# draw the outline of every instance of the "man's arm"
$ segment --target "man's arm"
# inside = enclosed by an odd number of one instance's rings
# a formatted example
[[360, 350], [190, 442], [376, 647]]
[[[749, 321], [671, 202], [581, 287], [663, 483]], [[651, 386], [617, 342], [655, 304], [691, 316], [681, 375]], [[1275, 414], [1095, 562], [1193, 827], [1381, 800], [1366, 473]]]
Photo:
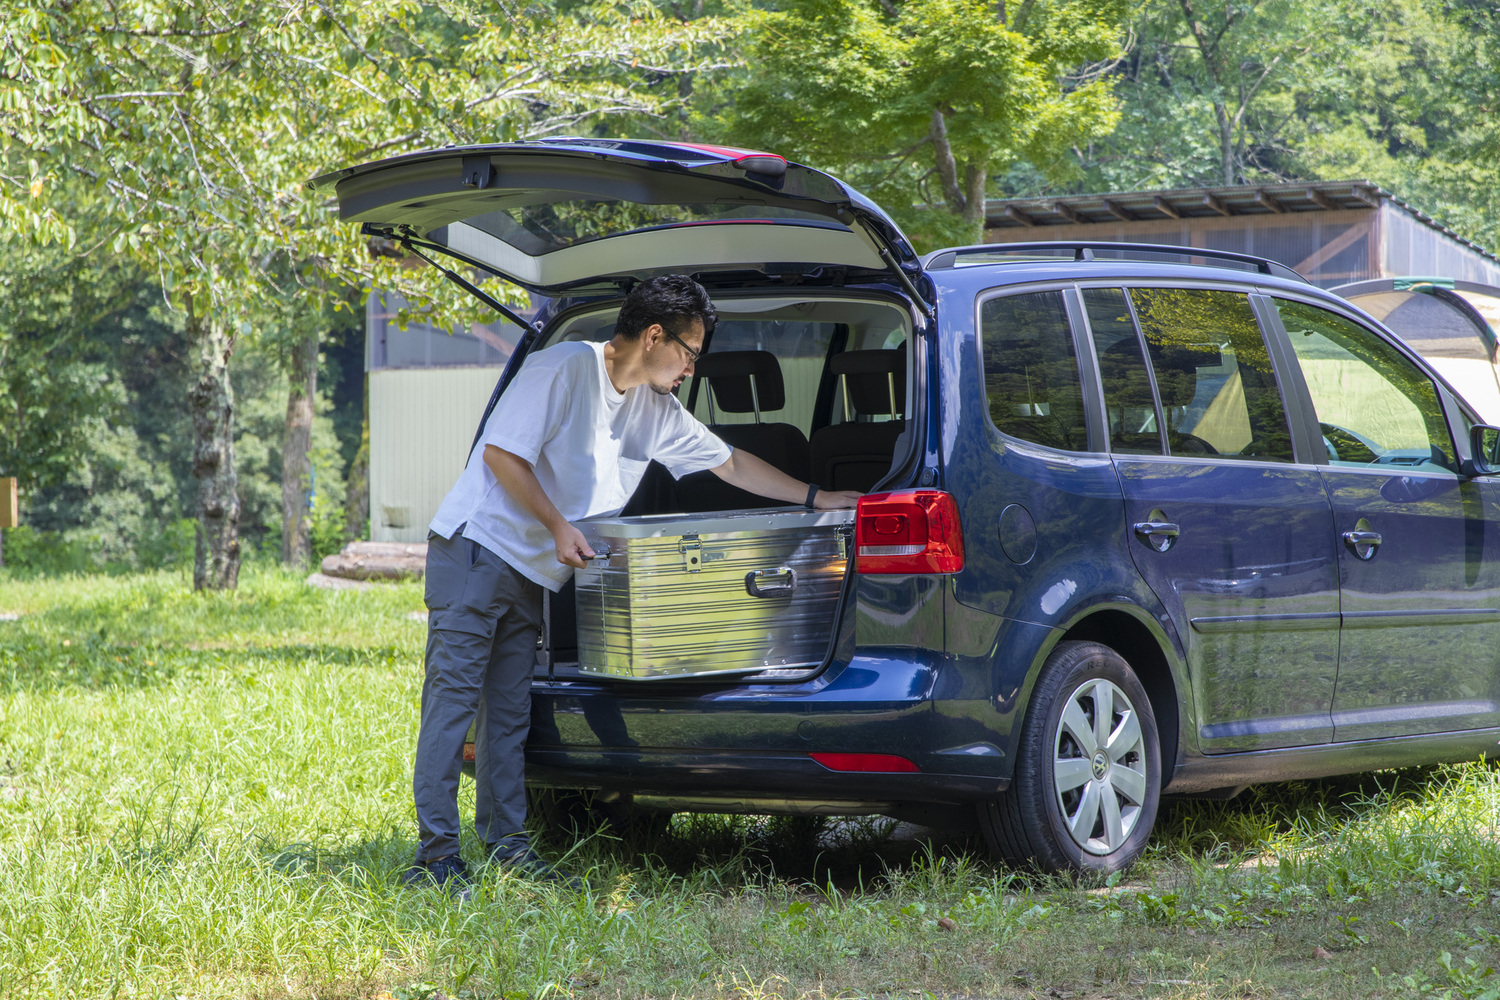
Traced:
[[502, 487], [512, 497], [529, 513], [547, 528], [554, 538], [558, 562], [577, 568], [585, 568], [587, 559], [596, 555], [582, 533], [561, 515], [538, 481], [532, 466], [521, 457], [492, 445], [486, 445], [483, 455], [485, 463]]
[[[728, 460], [711, 471], [730, 484], [768, 498], [782, 500], [789, 503], [801, 504], [805, 502], [809, 484], [797, 480], [742, 449], [735, 449]], [[850, 509], [856, 506], [860, 493], [851, 491], [826, 491], [820, 489], [813, 500], [816, 509]]]

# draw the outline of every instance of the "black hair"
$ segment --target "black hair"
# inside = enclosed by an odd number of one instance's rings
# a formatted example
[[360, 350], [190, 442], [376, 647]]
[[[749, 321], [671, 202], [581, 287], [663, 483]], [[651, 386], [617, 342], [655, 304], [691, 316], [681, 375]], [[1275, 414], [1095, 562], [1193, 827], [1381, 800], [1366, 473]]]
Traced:
[[702, 320], [706, 335], [715, 328], [717, 314], [706, 289], [687, 275], [663, 275], [643, 281], [632, 288], [621, 306], [614, 333], [626, 340], [636, 340], [650, 325], [659, 324], [668, 332], [680, 336], [690, 328], [694, 320]]

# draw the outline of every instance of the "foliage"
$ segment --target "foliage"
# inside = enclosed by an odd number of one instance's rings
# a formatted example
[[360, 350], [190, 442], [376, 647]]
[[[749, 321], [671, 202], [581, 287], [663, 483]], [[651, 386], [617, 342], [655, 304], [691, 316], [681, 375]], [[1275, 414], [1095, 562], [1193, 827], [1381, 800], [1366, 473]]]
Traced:
[[[164, 304], [159, 287], [122, 266], [115, 276], [59, 253], [41, 251], [32, 270], [0, 273], [15, 308], [0, 330], [0, 403], [14, 408], [4, 423], [15, 431], [0, 437], [0, 475], [20, 475], [23, 527], [6, 532], [5, 562], [37, 571], [70, 572], [102, 567], [155, 567], [183, 560], [181, 520], [192, 511], [191, 468], [182, 444], [192, 432], [180, 402], [190, 382], [187, 339], [180, 316]], [[238, 475], [247, 500], [246, 535], [253, 552], [279, 548], [281, 420], [288, 390], [272, 343], [245, 350], [233, 360], [231, 376], [242, 415], [235, 438], [243, 460]], [[334, 434], [330, 397], [351, 374], [341, 369], [325, 382], [314, 427], [314, 468], [319, 494], [342, 502], [346, 447]], [[353, 372], [356, 393], [363, 373]], [[191, 559], [191, 533], [185, 558]]]
[[[1078, 146], [1077, 159], [1085, 173], [1072, 185], [1076, 190], [1119, 191], [1182, 186], [1220, 186], [1262, 181], [1372, 179], [1481, 242], [1500, 243], [1500, 192], [1494, 184], [1494, 164], [1500, 161], [1500, 63], [1493, 41], [1500, 33], [1500, 15], [1490, 3], [1435, 0], [1312, 0], [1147, 0], [1129, 25], [1134, 43], [1111, 76], [1122, 103], [1122, 123], [1112, 134]], [[1021, 195], [1048, 189], [1045, 177], [1021, 176]]]
[[780, 152], [844, 176], [893, 213], [919, 243], [978, 242], [989, 175], [1023, 161], [1047, 171], [1066, 170], [1069, 146], [1110, 131], [1116, 118], [1110, 82], [1079, 69], [1114, 53], [1125, 4], [1102, 0], [1017, 4], [1011, 21], [980, 0], [904, 0], [882, 4], [869, 0], [793, 0], [777, 9], [746, 13], [749, 71], [718, 126], [725, 140]]
[[[293, 0], [129, 0], [88, 0], [62, 5], [36, 0], [17, 0], [0, 30], [0, 70], [9, 85], [0, 91], [0, 150], [6, 166], [0, 188], [0, 218], [11, 232], [92, 252], [102, 245], [141, 261], [176, 301], [187, 295], [256, 331], [297, 326], [298, 299], [329, 295], [335, 309], [343, 302], [342, 285], [362, 286], [376, 270], [356, 235], [331, 219], [324, 194], [311, 191], [305, 181], [323, 170], [426, 145], [511, 140], [576, 128], [604, 114], [651, 113], [676, 95], [652, 90], [664, 67], [694, 67], [722, 31], [711, 19], [684, 25], [659, 16], [650, 5], [603, 3], [560, 14], [545, 6], [509, 9], [469, 0], [434, 7], [407, 0], [309, 5]], [[424, 282], [407, 269], [379, 268], [380, 282], [421, 303], [442, 281]]]

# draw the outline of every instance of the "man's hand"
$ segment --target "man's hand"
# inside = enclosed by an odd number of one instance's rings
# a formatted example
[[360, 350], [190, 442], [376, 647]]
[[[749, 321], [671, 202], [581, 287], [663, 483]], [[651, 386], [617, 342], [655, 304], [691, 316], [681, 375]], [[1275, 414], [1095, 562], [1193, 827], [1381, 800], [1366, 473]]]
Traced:
[[577, 568], [585, 568], [588, 559], [594, 556], [595, 552], [589, 545], [583, 533], [572, 524], [565, 521], [553, 534], [556, 545], [556, 555], [559, 562]]
[[[793, 478], [743, 449], [734, 449], [729, 460], [711, 471], [724, 481], [758, 495], [792, 504], [804, 504], [810, 484]], [[854, 509], [861, 494], [857, 492], [820, 490], [812, 501], [816, 510]]]
[[814, 496], [814, 508], [819, 510], [852, 509], [856, 507], [861, 494], [854, 491], [831, 491], [819, 490]]
[[483, 454], [484, 460], [499, 483], [529, 513], [549, 529], [555, 540], [557, 560], [561, 563], [577, 568], [585, 567], [586, 559], [595, 555], [581, 531], [563, 517], [540, 485], [530, 464], [520, 457], [488, 444]]

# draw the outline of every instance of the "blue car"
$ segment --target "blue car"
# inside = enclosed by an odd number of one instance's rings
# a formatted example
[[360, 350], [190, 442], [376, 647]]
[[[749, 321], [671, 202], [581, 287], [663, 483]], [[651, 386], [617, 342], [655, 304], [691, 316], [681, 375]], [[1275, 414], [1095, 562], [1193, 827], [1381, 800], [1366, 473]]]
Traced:
[[[539, 645], [527, 782], [538, 788], [583, 789], [632, 810], [887, 815], [930, 825], [978, 824], [998, 858], [1055, 871], [1114, 872], [1145, 848], [1163, 795], [1227, 797], [1248, 784], [1481, 757], [1500, 741], [1500, 529], [1499, 433], [1379, 322], [1269, 260], [1196, 248], [1049, 243], [951, 248], [920, 258], [884, 211], [833, 177], [766, 152], [629, 140], [561, 139], [434, 150], [348, 168], [314, 182], [336, 193], [343, 219], [436, 263], [483, 298], [476, 275], [502, 277], [542, 301], [496, 389], [497, 399], [527, 353], [564, 340], [608, 339], [623, 292], [650, 274], [687, 271], [711, 291], [721, 316], [698, 370], [678, 398], [731, 443], [823, 488], [861, 490], [848, 569], [819, 663], [747, 673], [643, 682], [582, 674], [571, 589], [552, 597]], [[678, 481], [652, 467], [624, 513], [714, 512], [766, 504], [703, 474]]]

